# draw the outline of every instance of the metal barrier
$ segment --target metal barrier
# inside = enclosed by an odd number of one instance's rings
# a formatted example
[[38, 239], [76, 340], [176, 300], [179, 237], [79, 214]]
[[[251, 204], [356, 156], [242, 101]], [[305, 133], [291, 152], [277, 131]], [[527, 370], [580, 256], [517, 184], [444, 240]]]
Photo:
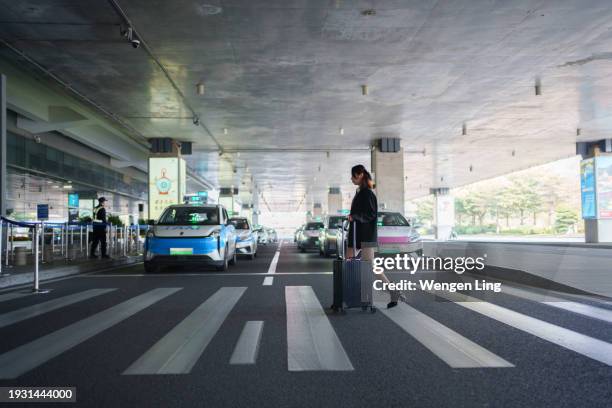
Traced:
[[[31, 246], [31, 253], [34, 259], [34, 292], [45, 293], [39, 286], [39, 265], [54, 261], [55, 257], [59, 254], [59, 259], [67, 263], [75, 260], [88, 258], [90, 251], [90, 235], [93, 231], [93, 224], [73, 224], [47, 221], [23, 222], [0, 217], [0, 277], [11, 275], [6, 270], [15, 267], [15, 243], [16, 234], [23, 234], [17, 229], [27, 229], [26, 246], [29, 242]], [[142, 225], [120, 226], [106, 223], [107, 245], [107, 253], [112, 257], [124, 257], [141, 255], [144, 234], [148, 229], [149, 225]]]

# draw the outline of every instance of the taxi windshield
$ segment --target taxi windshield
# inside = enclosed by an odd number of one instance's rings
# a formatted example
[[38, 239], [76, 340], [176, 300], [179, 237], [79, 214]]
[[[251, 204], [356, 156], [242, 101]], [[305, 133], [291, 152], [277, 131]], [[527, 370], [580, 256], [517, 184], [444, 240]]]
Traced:
[[201, 207], [176, 207], [167, 209], [160, 218], [158, 225], [218, 225], [219, 223], [218, 209], [214, 207], [207, 208]]
[[235, 229], [242, 230], [247, 230], [249, 229], [249, 225], [247, 220], [245, 219], [229, 219], [233, 226], [234, 224]]
[[409, 226], [408, 221], [399, 213], [379, 213], [378, 218], [378, 226]]

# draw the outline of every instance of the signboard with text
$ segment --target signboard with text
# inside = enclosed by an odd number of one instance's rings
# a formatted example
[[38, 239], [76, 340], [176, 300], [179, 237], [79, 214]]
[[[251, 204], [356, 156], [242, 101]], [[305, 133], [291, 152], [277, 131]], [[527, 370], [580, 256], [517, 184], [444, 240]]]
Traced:
[[595, 174], [595, 159], [593, 158], [581, 160], [580, 167], [581, 193], [582, 219], [590, 219], [597, 217], [596, 208]]
[[186, 177], [186, 166], [184, 160], [176, 157], [150, 157], [149, 162], [149, 219], [158, 219], [164, 209], [170, 205], [181, 203], [181, 200], [185, 191]]
[[612, 156], [598, 156], [596, 159], [596, 186], [597, 202], [598, 218], [603, 219], [608, 219], [612, 218]]
[[49, 218], [49, 205], [47, 204], [37, 204], [37, 219], [42, 221], [50, 219]]

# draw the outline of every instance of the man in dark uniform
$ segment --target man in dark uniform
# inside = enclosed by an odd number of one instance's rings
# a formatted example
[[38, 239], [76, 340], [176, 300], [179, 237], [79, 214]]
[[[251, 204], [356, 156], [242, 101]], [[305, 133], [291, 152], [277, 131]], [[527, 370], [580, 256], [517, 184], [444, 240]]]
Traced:
[[99, 242], [101, 245], [101, 256], [106, 259], [111, 258], [106, 254], [107, 249], [106, 230], [107, 217], [105, 207], [106, 200], [103, 196], [98, 199], [99, 204], [93, 209], [93, 237], [91, 247], [90, 258], [97, 259], [96, 252], [98, 244]]

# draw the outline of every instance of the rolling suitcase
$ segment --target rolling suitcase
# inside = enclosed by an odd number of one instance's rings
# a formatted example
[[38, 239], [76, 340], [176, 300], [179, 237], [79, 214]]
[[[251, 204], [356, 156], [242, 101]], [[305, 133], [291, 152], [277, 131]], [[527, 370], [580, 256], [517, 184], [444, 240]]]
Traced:
[[[347, 259], [342, 249], [343, 258], [334, 260], [333, 267], [333, 302], [332, 309], [335, 311], [342, 311], [346, 308], [351, 308], [360, 307], [364, 310], [370, 309], [373, 313], [375, 310], [372, 300], [372, 292], [373, 276], [371, 262], [355, 258]], [[353, 235], [353, 254], [356, 254], [356, 232]], [[344, 247], [345, 236], [343, 227], [342, 232], [342, 242]], [[354, 233], [356, 229], [356, 223], [354, 223]]]

